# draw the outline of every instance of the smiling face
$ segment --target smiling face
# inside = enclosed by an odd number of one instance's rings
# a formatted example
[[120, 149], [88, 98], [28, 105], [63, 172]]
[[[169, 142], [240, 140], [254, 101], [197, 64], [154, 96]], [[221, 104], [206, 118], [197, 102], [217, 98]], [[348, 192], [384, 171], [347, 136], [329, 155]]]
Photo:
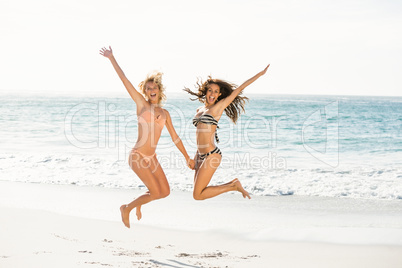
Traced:
[[160, 92], [159, 87], [156, 83], [152, 82], [147, 82], [145, 86], [145, 93], [147, 97], [149, 102], [154, 103], [158, 103], [159, 99], [159, 96]]
[[206, 96], [206, 103], [209, 105], [211, 105], [215, 103], [220, 95], [221, 95], [220, 91], [220, 87], [216, 84], [210, 84], [207, 89]]

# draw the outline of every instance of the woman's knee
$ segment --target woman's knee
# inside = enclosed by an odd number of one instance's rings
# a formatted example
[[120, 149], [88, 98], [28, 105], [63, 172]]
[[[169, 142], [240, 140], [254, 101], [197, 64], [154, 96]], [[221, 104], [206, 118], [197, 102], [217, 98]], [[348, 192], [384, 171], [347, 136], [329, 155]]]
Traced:
[[160, 199], [167, 197], [170, 193], [170, 189], [165, 189], [167, 190], [157, 191], [150, 191], [150, 195], [153, 200]]
[[198, 192], [194, 191], [193, 194], [193, 198], [196, 200], [203, 200], [206, 199], [202, 196], [201, 192]]
[[160, 193], [160, 198], [165, 198], [170, 195], [170, 189], [167, 189], [163, 191]]
[[154, 190], [153, 191], [149, 191], [149, 196], [150, 196], [152, 200], [160, 199], [161, 193], [160, 191]]

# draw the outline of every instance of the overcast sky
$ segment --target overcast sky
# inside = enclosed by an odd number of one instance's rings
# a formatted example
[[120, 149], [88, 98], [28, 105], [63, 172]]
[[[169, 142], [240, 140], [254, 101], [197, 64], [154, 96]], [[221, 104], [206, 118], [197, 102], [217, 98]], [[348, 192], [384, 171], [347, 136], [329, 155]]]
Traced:
[[402, 96], [402, 1], [370, 0], [339, 0], [335, 1], [321, 0], [294, 1], [288, 0], [230, 0], [194, 1], [190, 0], [156, 1], [108, 1], [0, 0], [0, 46], [2, 54], [0, 62], [0, 91], [5, 92], [12, 91], [22, 95], [31, 92], [43, 92], [47, 94], [79, 94], [125, 96], [126, 92], [108, 60], [99, 55], [99, 48], [111, 45], [117, 60], [131, 82], [136, 85], [151, 71], [155, 69], [164, 72], [164, 82], [169, 92], [180, 92], [184, 86], [192, 87], [199, 77], [204, 78], [210, 75], [240, 84], [271, 63], [268, 73], [245, 90], [250, 93], [277, 94], [373, 95], [387, 95]]

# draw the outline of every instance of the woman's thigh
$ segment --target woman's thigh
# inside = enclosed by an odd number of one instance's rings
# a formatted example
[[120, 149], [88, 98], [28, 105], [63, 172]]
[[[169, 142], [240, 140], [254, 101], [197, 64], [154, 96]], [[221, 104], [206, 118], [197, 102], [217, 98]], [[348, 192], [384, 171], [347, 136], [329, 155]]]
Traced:
[[170, 191], [170, 188], [168, 183], [167, 178], [156, 156], [156, 154], [151, 160], [151, 167], [154, 178], [157, 182], [160, 187], [160, 190], [165, 193]]
[[196, 192], [200, 192], [208, 186], [213, 175], [219, 166], [221, 161], [222, 156], [219, 154], [212, 154], [207, 157], [201, 164], [196, 172], [195, 179], [194, 191]]
[[153, 160], [157, 158], [155, 157], [148, 162], [143, 159], [140, 155], [136, 153], [132, 153], [130, 156], [129, 162], [130, 166], [132, 169], [140, 179], [151, 192], [160, 192], [161, 188], [160, 183], [160, 179], [156, 178], [155, 169], [155, 165], [152, 164]]

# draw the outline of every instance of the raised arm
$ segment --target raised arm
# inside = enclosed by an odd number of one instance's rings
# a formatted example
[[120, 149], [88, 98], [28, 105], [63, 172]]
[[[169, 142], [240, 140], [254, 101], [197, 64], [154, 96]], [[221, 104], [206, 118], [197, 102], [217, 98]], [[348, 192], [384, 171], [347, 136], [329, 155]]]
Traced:
[[269, 63], [266, 68], [247, 80], [232, 92], [231, 95], [230, 95], [224, 99], [223, 99], [217, 103], [217, 108], [221, 110], [223, 112], [224, 109], [228, 106], [229, 106], [232, 101], [240, 94], [242, 90], [251, 84], [255, 81], [260, 77], [266, 73], [270, 65]]
[[190, 158], [180, 138], [177, 134], [172, 123], [172, 121], [169, 112], [166, 110], [164, 110], [166, 115], [166, 126], [172, 139], [172, 140], [181, 153], [182, 153], [186, 160], [187, 165], [190, 169], [194, 169], [194, 164], [195, 166], [194, 160], [190, 159]]
[[126, 88], [131, 97], [135, 102], [137, 104], [137, 108], [141, 108], [142, 106], [146, 101], [144, 97], [138, 92], [127, 78], [114, 57], [112, 49], [109, 45], [109, 49], [106, 49], [105, 47], [100, 50], [100, 54], [109, 59], [111, 62], [116, 72]]

